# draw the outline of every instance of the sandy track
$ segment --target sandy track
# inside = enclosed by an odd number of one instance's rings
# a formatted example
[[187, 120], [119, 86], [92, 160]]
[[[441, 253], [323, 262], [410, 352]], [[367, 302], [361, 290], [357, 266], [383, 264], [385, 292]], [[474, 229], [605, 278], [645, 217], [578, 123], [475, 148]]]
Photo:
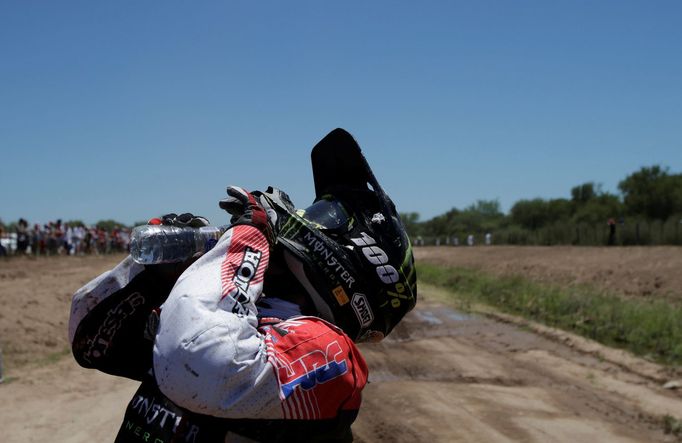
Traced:
[[[380, 441], [555, 442], [647, 442], [676, 440], [661, 431], [660, 419], [667, 414], [679, 417], [682, 413], [682, 395], [661, 388], [667, 374], [664, 369], [610, 350], [560, 331], [546, 330], [555, 340], [524, 330], [513, 324], [476, 316], [464, 318], [457, 312], [437, 303], [423, 302], [393, 336], [380, 345], [367, 345], [362, 347], [372, 370], [363, 409], [354, 433], [361, 441]], [[427, 299], [435, 290], [428, 287], [425, 293]]]
[[112, 442], [122, 420], [125, 407], [135, 391], [138, 383], [80, 368], [73, 359], [66, 357], [56, 364], [28, 370], [13, 381], [0, 386], [0, 426], [3, 442], [54, 442], [77, 443]]
[[[361, 346], [372, 372], [360, 416], [353, 429], [358, 441], [497, 442], [595, 441], [632, 442], [676, 441], [662, 432], [661, 419], [666, 413], [682, 419], [682, 393], [660, 387], [670, 374], [662, 368], [560, 332], [538, 328], [539, 334], [506, 321], [463, 315], [439, 303], [441, 295], [436, 289], [422, 286], [419, 306], [382, 344]], [[3, 442], [112, 442], [126, 405], [136, 387], [136, 383], [79, 368], [68, 355], [52, 364], [27, 364], [28, 352], [7, 355], [9, 383], [0, 385], [0, 427]], [[0, 326], [2, 345], [19, 350], [23, 339], [34, 353], [57, 351], [67, 334], [62, 325], [68, 316], [68, 298], [64, 295], [114, 263], [116, 257], [92, 260], [76, 259], [68, 267], [63, 260], [0, 262], [1, 309]], [[11, 317], [40, 290], [43, 304], [20, 323]], [[47, 333], [30, 322], [42, 320], [52, 328]], [[51, 348], [44, 344], [50, 340], [59, 343]], [[54, 292], [44, 285], [50, 280]], [[23, 276], [11, 278], [19, 271]]]

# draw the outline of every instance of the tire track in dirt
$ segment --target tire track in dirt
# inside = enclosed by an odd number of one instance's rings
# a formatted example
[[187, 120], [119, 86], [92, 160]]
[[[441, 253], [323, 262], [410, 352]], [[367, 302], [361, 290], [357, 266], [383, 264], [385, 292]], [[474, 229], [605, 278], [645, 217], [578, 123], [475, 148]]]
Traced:
[[[650, 378], [625, 369], [635, 358], [619, 364], [602, 359], [593, 349], [600, 346], [591, 342], [591, 353], [582, 352], [574, 343], [570, 346], [523, 329], [513, 324], [478, 316], [464, 316], [441, 304], [423, 300], [389, 338], [379, 344], [363, 345], [362, 350], [370, 367], [370, 383], [364, 396], [364, 404], [354, 430], [358, 441], [421, 441], [436, 442], [467, 441], [508, 442], [512, 441], [543, 442], [607, 441], [612, 442], [672, 442], [677, 438], [663, 433], [662, 418], [666, 413], [682, 418], [682, 395], [664, 389]], [[429, 299], [435, 288], [421, 286], [423, 298]]]

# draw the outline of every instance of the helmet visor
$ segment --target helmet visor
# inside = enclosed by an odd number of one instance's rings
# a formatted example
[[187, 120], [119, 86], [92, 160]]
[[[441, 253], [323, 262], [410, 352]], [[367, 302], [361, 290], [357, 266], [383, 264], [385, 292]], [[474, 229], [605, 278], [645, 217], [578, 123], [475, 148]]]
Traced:
[[350, 217], [348, 212], [338, 200], [331, 198], [324, 198], [319, 200], [305, 210], [300, 214], [303, 218], [312, 223], [320, 229], [332, 230], [336, 231], [348, 228], [350, 224]]

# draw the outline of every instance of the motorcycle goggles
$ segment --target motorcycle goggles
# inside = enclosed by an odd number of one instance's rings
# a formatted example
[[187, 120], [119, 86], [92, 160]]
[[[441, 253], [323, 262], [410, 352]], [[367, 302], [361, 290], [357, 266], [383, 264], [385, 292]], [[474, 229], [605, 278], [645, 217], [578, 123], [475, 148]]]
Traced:
[[340, 201], [331, 196], [325, 196], [320, 199], [304, 210], [297, 211], [300, 216], [311, 223], [320, 230], [330, 231], [334, 233], [344, 232], [350, 229], [352, 222], [352, 218], [349, 213]]

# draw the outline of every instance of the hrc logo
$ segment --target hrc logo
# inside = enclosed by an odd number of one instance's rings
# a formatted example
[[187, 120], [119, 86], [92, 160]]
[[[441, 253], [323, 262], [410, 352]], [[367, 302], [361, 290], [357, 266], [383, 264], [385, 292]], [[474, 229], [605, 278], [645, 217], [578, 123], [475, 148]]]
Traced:
[[308, 390], [312, 389], [319, 384], [323, 384], [343, 375], [348, 371], [348, 363], [343, 357], [343, 352], [338, 342], [334, 341], [329, 343], [325, 351], [318, 349], [304, 355], [290, 363], [279, 361], [283, 364], [278, 368], [278, 374], [281, 384], [282, 393], [286, 399], [299, 387], [304, 390]]

